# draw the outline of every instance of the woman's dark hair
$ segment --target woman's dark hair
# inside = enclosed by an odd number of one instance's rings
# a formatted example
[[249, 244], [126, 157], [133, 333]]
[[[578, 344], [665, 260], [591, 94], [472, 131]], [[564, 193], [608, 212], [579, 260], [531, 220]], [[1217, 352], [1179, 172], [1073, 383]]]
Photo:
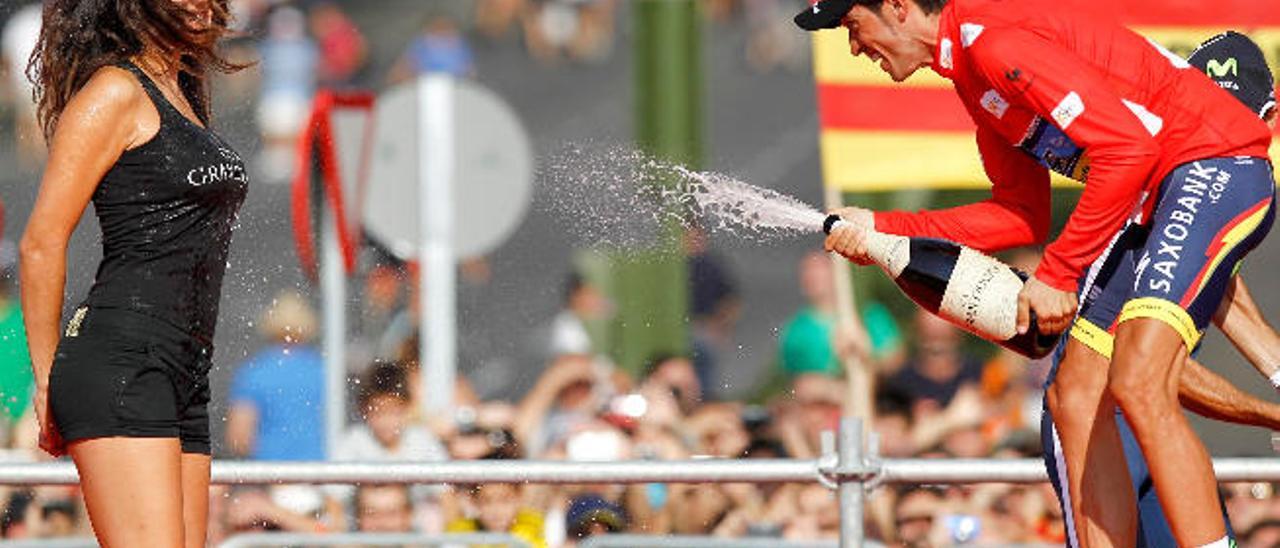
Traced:
[[211, 68], [228, 73], [245, 67], [228, 61], [216, 52], [218, 40], [226, 33], [229, 19], [227, 0], [207, 0], [210, 13], [209, 24], [202, 29], [191, 23], [192, 15], [188, 8], [174, 0], [45, 0], [40, 36], [27, 65], [26, 74], [34, 85], [33, 98], [38, 105], [38, 116], [46, 139], [50, 138], [61, 114], [73, 95], [78, 92], [98, 69], [128, 60], [151, 48], [157, 49], [167, 58], [179, 60], [179, 87], [202, 123], [209, 122], [209, 100], [204, 74]]

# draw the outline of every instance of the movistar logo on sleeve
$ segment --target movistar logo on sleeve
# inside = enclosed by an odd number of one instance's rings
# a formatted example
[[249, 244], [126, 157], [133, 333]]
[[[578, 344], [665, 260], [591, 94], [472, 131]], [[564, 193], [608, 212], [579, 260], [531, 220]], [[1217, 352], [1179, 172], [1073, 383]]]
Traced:
[[1215, 59], [1210, 59], [1207, 64], [1206, 70], [1209, 75], [1217, 78], [1221, 78], [1230, 75], [1234, 77], [1238, 77], [1238, 62], [1236, 58], [1232, 57], [1222, 61]]

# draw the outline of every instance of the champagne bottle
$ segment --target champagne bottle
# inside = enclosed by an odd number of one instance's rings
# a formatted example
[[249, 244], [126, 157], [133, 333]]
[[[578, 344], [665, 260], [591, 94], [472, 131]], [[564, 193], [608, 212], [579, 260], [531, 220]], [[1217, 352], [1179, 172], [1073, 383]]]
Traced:
[[[987, 255], [962, 245], [940, 239], [891, 235], [868, 229], [864, 237], [869, 257], [877, 263], [912, 300], [925, 309], [976, 335], [1031, 358], [1040, 358], [1053, 351], [1061, 334], [1046, 335], [1039, 332], [1034, 312], [1027, 333], [1018, 334], [1016, 328], [1018, 295], [1028, 275]], [[845, 222], [836, 215], [829, 215], [825, 221], [822, 229], [829, 234], [837, 225]]]

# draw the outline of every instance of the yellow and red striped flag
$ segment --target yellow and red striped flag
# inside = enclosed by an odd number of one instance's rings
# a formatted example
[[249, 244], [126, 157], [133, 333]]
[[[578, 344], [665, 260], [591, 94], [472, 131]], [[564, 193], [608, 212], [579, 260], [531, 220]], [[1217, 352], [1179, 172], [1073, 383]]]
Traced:
[[[876, 65], [864, 58], [851, 58], [845, 29], [835, 29], [814, 33], [814, 66], [820, 117], [822, 166], [825, 185], [845, 191], [874, 191], [910, 188], [988, 188], [974, 139], [974, 126], [949, 82], [925, 68], [903, 83], [894, 84]], [[1185, 57], [1203, 41], [1227, 29], [1246, 33], [1263, 48], [1274, 73], [1280, 74], [1280, 3], [1257, 0], [1089, 0], [1104, 3], [1130, 27]], [[1280, 160], [1280, 137], [1272, 143], [1272, 160]], [[1076, 184], [1056, 175], [1054, 184]]]

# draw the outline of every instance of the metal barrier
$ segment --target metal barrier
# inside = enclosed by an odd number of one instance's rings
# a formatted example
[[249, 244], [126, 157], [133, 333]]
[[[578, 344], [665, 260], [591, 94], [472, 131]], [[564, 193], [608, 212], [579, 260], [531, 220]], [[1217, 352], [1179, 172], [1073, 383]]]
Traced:
[[[702, 536], [665, 536], [613, 534], [588, 537], [578, 544], [578, 548], [838, 548], [838, 540], [786, 540], [775, 538], [729, 538]], [[1060, 545], [1042, 544], [1002, 544], [998, 545], [964, 544], [968, 548], [1059, 548]], [[884, 548], [884, 544], [868, 540], [864, 545], [868, 548]]]
[[91, 537], [75, 537], [71, 538], [26, 539], [16, 540], [0, 540], [0, 548], [99, 548], [99, 544]]
[[[534, 461], [460, 461], [436, 463], [367, 463], [215, 461], [212, 465], [212, 482], [218, 484], [333, 484], [390, 483], [446, 484], [503, 483], [590, 484], [619, 483], [655, 483], [812, 482], [820, 476], [817, 460], [730, 460], [704, 459], [688, 461], [638, 461], [600, 462]], [[65, 485], [78, 483], [75, 467], [67, 461], [58, 463], [0, 464], [0, 485]]]
[[[614, 483], [749, 483], [830, 481], [835, 483], [861, 481], [875, 484], [928, 483], [1039, 483], [1048, 479], [1039, 459], [876, 459], [861, 467], [841, 468], [822, 459], [810, 460], [759, 459], [755, 460], [702, 459], [683, 461], [570, 462], [560, 461], [466, 461], [439, 463], [362, 463], [214, 461], [211, 480], [216, 484], [321, 484], [400, 483], [448, 484], [496, 483], [591, 484]], [[79, 481], [71, 463], [60, 463], [0, 464], [0, 485], [71, 485]], [[1213, 462], [1219, 482], [1256, 481], [1280, 481], [1280, 459], [1252, 458], [1219, 458]]]
[[[834, 540], [818, 540], [804, 541], [773, 538], [727, 538], [700, 536], [667, 536], [610, 534], [591, 536], [579, 542], [578, 548], [838, 548], [838, 543]], [[867, 543], [873, 548], [881, 546], [877, 543]]]
[[[358, 533], [328, 534], [254, 533], [230, 537], [216, 547], [223, 548], [281, 547], [295, 545], [320, 546], [399, 546], [422, 547], [479, 544], [509, 548], [530, 548], [527, 543], [513, 536], [502, 534], [447, 534], [437, 535]], [[653, 535], [609, 534], [589, 537], [578, 544], [579, 548], [838, 548], [838, 540], [784, 540], [776, 538], [727, 538], [706, 536], [678, 535], [657, 536]], [[0, 541], [0, 548], [100, 548], [91, 537]], [[1008, 544], [999, 548], [1055, 548], [1052, 544]], [[868, 540], [864, 545], [868, 548], [884, 548], [883, 544]], [[969, 544], [969, 548], [988, 548], [983, 545]]]
[[[266, 532], [239, 534], [227, 538], [216, 548], [248, 548], [255, 547], [270, 548], [302, 545], [309, 546], [411, 547], [464, 546], [474, 545], [499, 546], [506, 548], [533, 548], [525, 541], [512, 535], [495, 533], [453, 533], [432, 535], [408, 533], [292, 533]], [[0, 548], [98, 548], [99, 544], [91, 537], [32, 539], [0, 541]]]
[[[670, 483], [722, 483], [817, 482], [838, 489], [842, 516], [861, 516], [865, 488], [885, 483], [911, 483], [940, 484], [998, 482], [1005, 483], [1038, 483], [1048, 479], [1041, 461], [1034, 459], [999, 460], [967, 459], [879, 459], [863, 450], [861, 423], [847, 418], [841, 421], [835, 453], [811, 460], [758, 459], [754, 460], [700, 459], [684, 461], [571, 462], [559, 461], [463, 461], [439, 463], [363, 463], [215, 461], [212, 466], [212, 482], [219, 484], [256, 484], [279, 483], [325, 484], [395, 483], [418, 484], [524, 483], [569, 484]], [[0, 464], [0, 485], [74, 484], [78, 481], [74, 467], [68, 462], [29, 464]], [[1280, 481], [1280, 459], [1227, 458], [1213, 461], [1218, 481]], [[862, 519], [842, 519], [840, 545], [844, 548], [863, 545]], [[0, 543], [0, 548], [18, 546]]]
[[271, 548], [301, 545], [310, 546], [400, 546], [429, 547], [451, 545], [470, 545], [501, 546], [505, 548], [531, 548], [527, 542], [508, 534], [484, 533], [464, 533], [429, 535], [424, 534], [372, 533], [253, 533], [232, 536], [223, 541], [217, 548], [247, 548], [256, 547]]

